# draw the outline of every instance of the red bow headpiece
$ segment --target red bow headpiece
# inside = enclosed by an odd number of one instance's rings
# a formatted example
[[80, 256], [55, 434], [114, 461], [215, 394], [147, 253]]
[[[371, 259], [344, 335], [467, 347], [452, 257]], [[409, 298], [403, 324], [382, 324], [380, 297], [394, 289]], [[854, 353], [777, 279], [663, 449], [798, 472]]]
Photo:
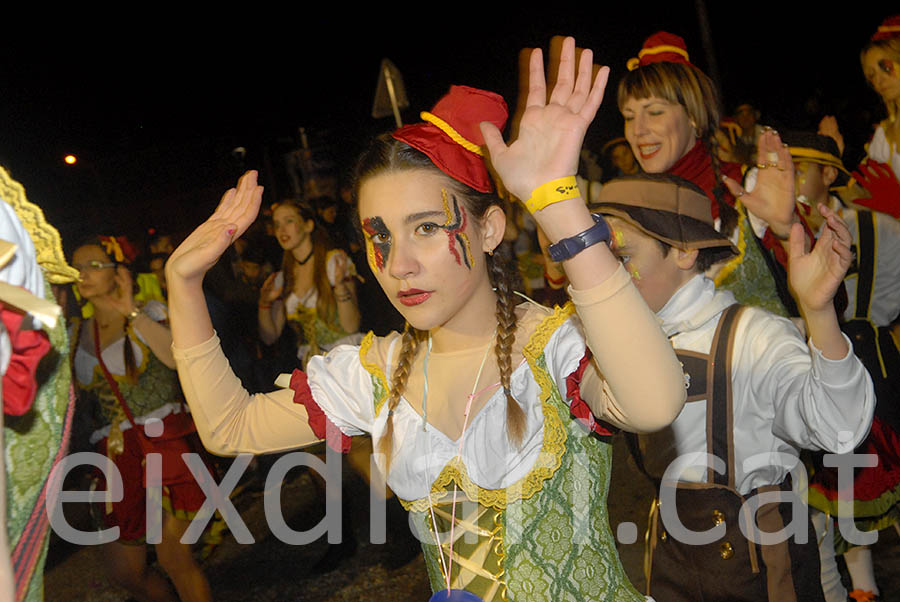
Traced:
[[131, 264], [138, 255], [138, 251], [125, 236], [110, 236], [102, 235], [98, 237], [106, 254], [116, 263]]

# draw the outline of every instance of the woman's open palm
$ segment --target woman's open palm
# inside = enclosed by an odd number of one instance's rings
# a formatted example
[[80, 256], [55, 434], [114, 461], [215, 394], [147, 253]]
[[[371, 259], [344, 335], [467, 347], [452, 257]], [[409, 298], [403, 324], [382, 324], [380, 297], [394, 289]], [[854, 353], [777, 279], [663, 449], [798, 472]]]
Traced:
[[532, 52], [529, 68], [529, 90], [525, 111], [521, 120], [517, 139], [510, 146], [506, 145], [499, 130], [491, 123], [482, 123], [481, 127], [492, 163], [507, 189], [519, 198], [528, 199], [535, 188], [549, 181], [576, 173], [584, 135], [602, 101], [610, 69], [604, 67], [599, 70], [596, 79], [592, 82], [593, 53], [587, 49], [582, 52], [576, 75], [574, 38], [565, 38], [561, 54], [558, 80], [547, 102], [542, 52], [538, 48]]
[[185, 239], [172, 254], [166, 264], [167, 276], [170, 281], [175, 277], [186, 281], [201, 278], [218, 260], [235, 238], [241, 236], [255, 219], [259, 209], [263, 188], [257, 184], [257, 171], [248, 171], [239, 179], [237, 187], [228, 190], [223, 196], [217, 208], [211, 216]]

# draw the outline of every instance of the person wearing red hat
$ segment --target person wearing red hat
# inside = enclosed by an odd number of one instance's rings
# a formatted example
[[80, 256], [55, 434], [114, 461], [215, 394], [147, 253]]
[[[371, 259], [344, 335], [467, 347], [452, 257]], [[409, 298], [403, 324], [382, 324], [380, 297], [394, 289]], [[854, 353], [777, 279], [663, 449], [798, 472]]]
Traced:
[[869, 84], [881, 97], [887, 112], [887, 118], [879, 124], [867, 148], [868, 156], [875, 161], [890, 164], [896, 176], [900, 179], [900, 117], [900, 15], [895, 15], [885, 19], [866, 46], [862, 50], [860, 56], [863, 72]]
[[[576, 71], [574, 39], [563, 44], [559, 79], [547, 101], [541, 50], [531, 56], [532, 86], [517, 140], [507, 148], [500, 133], [507, 116], [501, 96], [457, 85], [418, 123], [376, 139], [358, 162], [356, 192], [369, 263], [380, 285], [408, 322], [404, 333], [366, 337], [360, 346], [343, 346], [311, 359], [305, 372], [294, 372], [290, 389], [250, 397], [230, 374], [210, 324], [200, 288], [203, 274], [254, 219], [263, 193], [251, 171], [225, 196], [216, 212], [177, 248], [167, 266], [176, 362], [205, 444], [218, 453], [259, 452], [297, 448], [322, 438], [341, 450], [350, 436], [370, 431], [386, 481], [408, 509], [423, 547], [433, 589], [452, 589], [457, 600], [644, 600], [629, 582], [619, 562], [606, 511], [611, 431], [599, 421], [637, 431], [658, 429], [672, 421], [684, 405], [683, 373], [666, 338], [626, 272], [607, 246], [610, 231], [603, 219], [588, 212], [574, 179], [584, 135], [602, 99], [608, 68], [591, 81], [592, 52], [584, 51]], [[503, 202], [494, 194], [485, 154], [510, 192], [522, 200], [553, 243], [550, 253], [565, 266], [573, 302], [552, 310], [517, 299], [507, 249], [501, 245], [506, 222]], [[432, 599], [449, 599], [441, 590]]]
[[[743, 304], [760, 306], [783, 317], [796, 313], [790, 295], [779, 287], [773, 260], [753, 233], [747, 218], [747, 208], [764, 218], [773, 234], [785, 241], [794, 220], [793, 207], [783, 207], [769, 199], [781, 198], [771, 192], [780, 184], [777, 175], [770, 172], [766, 184], [747, 197], [736, 183], [742, 177], [739, 164], [720, 162], [716, 134], [720, 121], [719, 98], [712, 81], [690, 61], [684, 40], [679, 36], [662, 31], [648, 37], [637, 57], [628, 62], [629, 72], [623, 76], [618, 89], [618, 106], [625, 120], [625, 134], [642, 169], [648, 173], [667, 173], [685, 178], [702, 188], [710, 199], [718, 228], [735, 242], [740, 252], [737, 256], [712, 268], [710, 275], [718, 286], [731, 290]], [[781, 145], [776, 134], [768, 132], [759, 139], [761, 157], [771, 156]], [[725, 188], [729, 182], [736, 190]], [[735, 199], [735, 191], [743, 198]], [[777, 240], [771, 246], [781, 245]]]

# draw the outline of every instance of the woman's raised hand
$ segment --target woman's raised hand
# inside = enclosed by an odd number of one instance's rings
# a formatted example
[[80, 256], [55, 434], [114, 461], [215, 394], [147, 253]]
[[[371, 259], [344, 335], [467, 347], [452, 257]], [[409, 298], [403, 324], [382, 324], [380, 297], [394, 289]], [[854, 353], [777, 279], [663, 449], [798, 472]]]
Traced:
[[529, 90], [525, 111], [520, 123], [518, 137], [510, 146], [506, 145], [498, 128], [490, 123], [482, 123], [481, 128], [492, 164], [502, 180], [505, 188], [520, 199], [528, 199], [535, 188], [549, 181], [576, 174], [583, 138], [602, 101], [610, 69], [602, 67], [595, 78], [592, 82], [592, 51], [583, 50], [576, 74], [575, 55], [575, 40], [570, 37], [564, 40], [561, 54], [558, 80], [547, 102], [542, 51], [536, 48], [530, 57], [529, 74]]
[[792, 158], [788, 149], [782, 142], [779, 135], [774, 130], [768, 129], [760, 137], [758, 144], [757, 161], [758, 175], [756, 184], [752, 192], [748, 192], [736, 181], [723, 175], [722, 179], [732, 194], [743, 203], [747, 209], [766, 222], [773, 233], [784, 240], [790, 236], [792, 224], [796, 221], [794, 212], [795, 204], [794, 171]]
[[228, 190], [223, 196], [217, 208], [211, 216], [185, 239], [172, 254], [166, 264], [167, 279], [171, 287], [173, 280], [189, 281], [201, 279], [216, 262], [235, 238], [240, 237], [257, 217], [264, 187], [257, 185], [257, 171], [248, 171], [239, 179], [237, 187]]
[[266, 279], [260, 289], [260, 305], [269, 305], [276, 300], [280, 298], [283, 286], [277, 286], [275, 285], [278, 274], [276, 273], [271, 273]]
[[95, 306], [108, 308], [114, 310], [124, 316], [128, 316], [137, 306], [134, 300], [133, 289], [133, 280], [130, 272], [124, 265], [118, 265], [114, 276], [115, 286], [111, 292], [92, 300]]

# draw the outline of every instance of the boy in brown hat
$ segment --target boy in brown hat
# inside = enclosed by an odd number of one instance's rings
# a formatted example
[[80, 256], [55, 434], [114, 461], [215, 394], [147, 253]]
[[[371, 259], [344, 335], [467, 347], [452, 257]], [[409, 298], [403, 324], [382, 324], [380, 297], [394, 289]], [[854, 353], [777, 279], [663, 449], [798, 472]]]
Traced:
[[[738, 525], [749, 516], [742, 504], [759, 493], [791, 489], [790, 473], [802, 468], [797, 455], [802, 448], [848, 453], [865, 437], [872, 419], [874, 396], [871, 380], [839, 327], [832, 299], [851, 261], [848, 229], [828, 207], [820, 208], [827, 224], [813, 252], [805, 251], [802, 228], [795, 224], [790, 241], [790, 281], [810, 332], [808, 345], [792, 322], [755, 307], [740, 307], [731, 292], [717, 289], [703, 273], [710, 265], [738, 251], [728, 239], [715, 230], [708, 197], [692, 183], [671, 176], [643, 175], [608, 182], [592, 209], [605, 215], [614, 233], [612, 246], [670, 339], [684, 366], [689, 401], [671, 426], [642, 440], [645, 471], [662, 481], [660, 513], [651, 520], [649, 593], [657, 599], [750, 600], [822, 600], [816, 539], [811, 535], [806, 511], [793, 515], [803, 504], [771, 503], [773, 492], [756, 500], [762, 503], [751, 524], [764, 534], [788, 529], [793, 535], [785, 541], [753, 543]], [[698, 546], [705, 531], [722, 523], [717, 537]]]

